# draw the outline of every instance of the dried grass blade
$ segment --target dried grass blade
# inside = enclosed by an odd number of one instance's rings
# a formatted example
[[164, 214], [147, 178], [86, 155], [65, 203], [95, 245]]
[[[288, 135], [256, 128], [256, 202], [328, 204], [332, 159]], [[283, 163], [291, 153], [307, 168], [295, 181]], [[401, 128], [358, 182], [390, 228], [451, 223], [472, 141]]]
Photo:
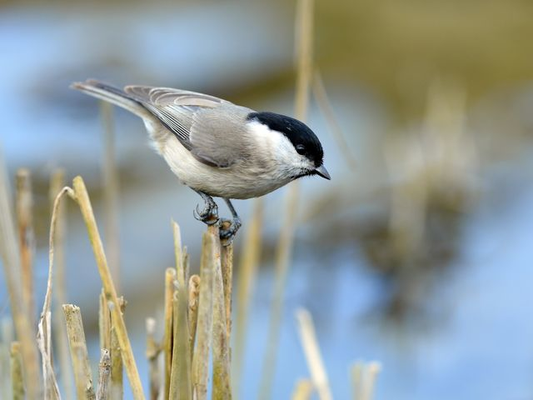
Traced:
[[322, 359], [311, 315], [307, 310], [299, 309], [296, 313], [296, 317], [298, 324], [300, 338], [314, 385], [321, 400], [331, 400], [332, 396], [326, 371]]
[[[65, 276], [64, 243], [64, 239], [66, 234], [66, 208], [67, 202], [61, 201], [56, 211], [57, 216], [55, 229], [54, 242], [54, 262], [53, 285], [54, 289], [53, 294], [53, 310], [52, 317], [53, 329], [55, 333], [53, 338], [57, 352], [59, 361], [59, 368], [64, 397], [68, 399], [74, 398], [74, 379], [70, 362], [69, 348], [62, 308], [62, 304], [67, 303]], [[65, 185], [65, 173], [63, 169], [56, 169], [52, 174], [50, 181], [49, 196], [51, 215], [53, 214], [55, 199], [57, 195]]]
[[308, 379], [301, 379], [297, 381], [297, 382], [291, 398], [291, 400], [310, 400], [313, 393], [314, 388], [312, 382]]
[[120, 347], [123, 361], [129, 381], [131, 386], [134, 399], [139, 400], [144, 398], [142, 385], [127, 332], [116, 291], [108, 265], [88, 194], [82, 178], [78, 176], [74, 179], [73, 184], [77, 202], [79, 206], [86, 224], [90, 241], [94, 252], [99, 272], [107, 298], [114, 305], [111, 309], [112, 320]]

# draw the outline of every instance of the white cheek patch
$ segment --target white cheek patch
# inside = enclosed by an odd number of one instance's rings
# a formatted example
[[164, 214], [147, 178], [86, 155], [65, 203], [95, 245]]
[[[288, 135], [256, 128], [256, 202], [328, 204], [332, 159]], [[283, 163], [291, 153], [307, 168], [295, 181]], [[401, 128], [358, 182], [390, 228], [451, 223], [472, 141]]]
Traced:
[[279, 167], [286, 169], [287, 173], [293, 175], [300, 173], [302, 169], [305, 170], [309, 169], [311, 165], [310, 161], [305, 157], [297, 153], [293, 145], [287, 137], [281, 133], [270, 129], [265, 125], [256, 121], [251, 121], [249, 125], [251, 132], [258, 142], [258, 147], [267, 151], [270, 151], [273, 159], [275, 159]]

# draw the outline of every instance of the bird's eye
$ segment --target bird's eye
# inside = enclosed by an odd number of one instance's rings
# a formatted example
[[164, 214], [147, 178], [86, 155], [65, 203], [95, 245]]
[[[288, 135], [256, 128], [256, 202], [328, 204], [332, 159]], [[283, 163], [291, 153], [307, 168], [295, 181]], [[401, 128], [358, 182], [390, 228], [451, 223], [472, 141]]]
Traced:
[[302, 144], [298, 144], [296, 147], [296, 151], [300, 154], [302, 155], [304, 154], [306, 149], [304, 145]]

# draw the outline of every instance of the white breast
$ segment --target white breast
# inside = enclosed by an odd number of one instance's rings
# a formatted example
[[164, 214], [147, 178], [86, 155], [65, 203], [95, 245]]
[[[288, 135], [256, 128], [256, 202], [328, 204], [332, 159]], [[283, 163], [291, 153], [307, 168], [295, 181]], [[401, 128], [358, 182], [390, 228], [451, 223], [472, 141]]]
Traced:
[[[258, 144], [262, 150], [258, 156], [245, 161], [240, 161], [228, 168], [222, 168], [212, 167], [197, 160], [180, 142], [177, 138], [162, 125], [153, 121], [144, 121], [156, 150], [165, 160], [173, 172], [181, 182], [195, 190], [204, 192], [212, 196], [234, 199], [245, 199], [262, 196], [273, 191], [290, 182], [293, 175], [289, 168], [279, 168], [289, 159], [288, 154], [290, 150], [279, 135], [272, 135], [258, 127], [259, 131], [257, 135]], [[285, 139], [294, 152], [291, 144]]]

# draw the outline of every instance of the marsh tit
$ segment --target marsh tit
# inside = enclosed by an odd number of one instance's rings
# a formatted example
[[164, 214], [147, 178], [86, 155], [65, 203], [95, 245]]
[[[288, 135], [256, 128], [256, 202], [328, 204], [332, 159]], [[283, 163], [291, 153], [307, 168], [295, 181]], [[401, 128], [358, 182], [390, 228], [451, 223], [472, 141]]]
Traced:
[[196, 209], [196, 217], [207, 224], [219, 223], [218, 208], [212, 197], [224, 198], [233, 217], [228, 229], [221, 229], [221, 238], [231, 239], [240, 227], [241, 223], [230, 199], [247, 199], [265, 195], [303, 176], [317, 175], [329, 180], [330, 176], [323, 164], [323, 150], [320, 141], [309, 127], [294, 118], [270, 112], [258, 112], [212, 96], [178, 89], [131, 85], [121, 89], [96, 80], [88, 80], [84, 82], [74, 83], [71, 87], [121, 107], [142, 118], [155, 148], [181, 182], [194, 190], [203, 198], [205, 205], [202, 210]]

